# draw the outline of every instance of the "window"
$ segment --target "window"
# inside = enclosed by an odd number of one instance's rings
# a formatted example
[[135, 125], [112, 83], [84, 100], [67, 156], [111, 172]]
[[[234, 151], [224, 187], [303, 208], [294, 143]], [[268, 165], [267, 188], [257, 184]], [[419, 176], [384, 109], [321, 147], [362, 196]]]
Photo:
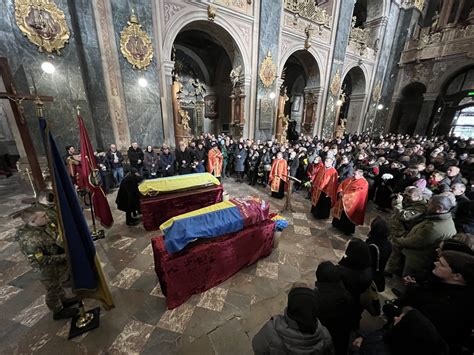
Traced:
[[469, 106], [457, 112], [454, 118], [453, 123], [451, 130], [450, 135], [459, 137], [467, 139], [474, 137], [474, 106]]

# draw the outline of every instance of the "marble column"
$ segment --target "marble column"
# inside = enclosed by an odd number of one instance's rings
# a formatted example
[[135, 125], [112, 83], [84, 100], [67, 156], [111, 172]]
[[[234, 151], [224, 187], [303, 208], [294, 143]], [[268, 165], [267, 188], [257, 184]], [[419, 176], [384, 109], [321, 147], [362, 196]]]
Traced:
[[[392, 131], [392, 125], [390, 121], [394, 118], [394, 106], [399, 93], [395, 91], [398, 80], [401, 80], [399, 76], [399, 68], [398, 64], [406, 42], [411, 32], [412, 28], [416, 26], [421, 15], [419, 11], [413, 7], [406, 9], [401, 8], [395, 3], [391, 3], [390, 13], [398, 14], [396, 21], [392, 22], [390, 18], [387, 26], [386, 39], [383, 45], [386, 58], [380, 61], [377, 71], [382, 70], [387, 72], [384, 74], [377, 74], [380, 79], [382, 87], [380, 103], [389, 108], [389, 111], [385, 110], [376, 113], [372, 111], [370, 114], [377, 117], [372, 125], [374, 132], [378, 134], [385, 132]], [[374, 108], [373, 102], [371, 107]]]
[[111, 5], [109, 1], [105, 0], [93, 0], [92, 3], [96, 24], [100, 49], [102, 57], [102, 66], [104, 74], [105, 84], [107, 97], [112, 123], [112, 127], [116, 144], [120, 150], [125, 150], [130, 144], [130, 134], [124, 96], [118, 56], [118, 50], [115, 41], [114, 27], [113, 26]]
[[[275, 65], [278, 63], [279, 51], [279, 46], [281, 31], [281, 22], [283, 7], [283, 1], [267, 0], [260, 0], [260, 26], [259, 30], [260, 36], [259, 40], [258, 63], [258, 72], [260, 70], [260, 66], [269, 52], [272, 56], [272, 60]], [[256, 137], [254, 138], [265, 140], [272, 138], [274, 121], [274, 112], [270, 121], [262, 121], [263, 115], [260, 115], [261, 100], [268, 98], [270, 92], [278, 93], [277, 83], [275, 79], [270, 88], [265, 87], [259, 77], [257, 80], [257, 99], [256, 120], [258, 123], [256, 129]], [[277, 67], [276, 75], [282, 69]], [[253, 74], [258, 75], [257, 71]], [[275, 105], [273, 110], [275, 113]]]
[[162, 110], [164, 126], [164, 142], [168, 144], [175, 144], [174, 119], [174, 114], [171, 97], [173, 80], [173, 73], [175, 62], [170, 60], [164, 60], [162, 69], [164, 78], [162, 81], [162, 95], [161, 99], [162, 103]]
[[430, 120], [432, 116], [434, 107], [439, 94], [435, 93], [425, 93], [423, 96], [424, 100], [418, 116], [416, 127], [414, 132], [415, 134], [426, 135], [428, 127], [430, 123]]
[[354, 1], [341, 1], [340, 4], [339, 15], [334, 24], [333, 25], [333, 29], [337, 31], [335, 39], [331, 70], [330, 68], [329, 82], [330, 88], [338, 72], [341, 79], [337, 86], [338, 93], [334, 93], [330, 90], [328, 93], [325, 105], [325, 112], [322, 130], [322, 137], [333, 137], [334, 133], [336, 110], [335, 104], [337, 100], [342, 82], [342, 73], [345, 56], [348, 43], [351, 26], [352, 16], [354, 5]]

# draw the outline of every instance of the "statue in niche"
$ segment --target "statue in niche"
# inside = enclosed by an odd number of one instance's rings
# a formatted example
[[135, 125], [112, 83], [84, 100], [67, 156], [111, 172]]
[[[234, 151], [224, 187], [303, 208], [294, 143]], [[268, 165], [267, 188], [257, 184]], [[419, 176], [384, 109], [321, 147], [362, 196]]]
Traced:
[[182, 125], [184, 130], [186, 133], [189, 132], [190, 128], [189, 121], [190, 123], [190, 117], [188, 111], [181, 109], [180, 108], [179, 112], [181, 119], [181, 125]]
[[234, 89], [240, 82], [240, 75], [242, 70], [242, 66], [240, 65], [235, 68], [232, 69], [229, 76], [233, 87]]
[[195, 88], [194, 95], [194, 96], [198, 97], [199, 96], [203, 97], [206, 92], [205, 84], [201, 82], [198, 78], [194, 79], [195, 78], [191, 78], [190, 80], [189, 78], [189, 83]]

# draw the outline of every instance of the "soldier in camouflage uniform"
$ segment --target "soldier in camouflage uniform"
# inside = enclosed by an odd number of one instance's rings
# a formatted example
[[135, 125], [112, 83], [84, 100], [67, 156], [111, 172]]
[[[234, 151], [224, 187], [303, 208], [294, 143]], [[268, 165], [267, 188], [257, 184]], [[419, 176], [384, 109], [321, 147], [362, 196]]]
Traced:
[[21, 251], [28, 259], [31, 265], [40, 274], [40, 280], [46, 289], [46, 295], [45, 300], [48, 307], [53, 313], [54, 320], [61, 319], [70, 318], [78, 313], [78, 308], [66, 308], [78, 302], [76, 298], [66, 298], [64, 290], [61, 283], [62, 278], [68, 271], [66, 255], [58, 240], [58, 236], [56, 228], [51, 222], [45, 209], [38, 206], [27, 208], [22, 214], [22, 218], [25, 223], [17, 232], [16, 239], [20, 246]]
[[423, 197], [423, 192], [418, 187], [410, 186], [405, 189], [403, 195], [397, 195], [392, 202], [393, 212], [390, 221], [390, 231], [391, 231], [389, 239], [392, 245], [392, 252], [387, 263], [386, 270], [386, 275], [390, 277], [392, 273], [401, 274], [404, 262], [404, 257], [401, 251], [401, 249], [394, 245], [394, 240], [396, 239], [405, 237], [412, 227], [424, 220], [427, 204]]

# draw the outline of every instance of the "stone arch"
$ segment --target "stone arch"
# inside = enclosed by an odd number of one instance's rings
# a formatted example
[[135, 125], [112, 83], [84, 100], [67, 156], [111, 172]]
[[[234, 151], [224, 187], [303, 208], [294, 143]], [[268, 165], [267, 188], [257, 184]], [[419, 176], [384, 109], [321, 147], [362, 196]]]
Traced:
[[[243, 66], [242, 73], [249, 71], [251, 67], [249, 51], [250, 47], [242, 37], [241, 31], [237, 28], [223, 16], [217, 16], [213, 22], [209, 21], [205, 12], [197, 11], [193, 11], [176, 17], [170, 22], [165, 34], [162, 48], [165, 58], [171, 58], [173, 44], [178, 34], [182, 31], [188, 29], [196, 29], [208, 33], [215, 38], [226, 51], [230, 58], [234, 59], [235, 51], [240, 57], [241, 65]], [[215, 35], [215, 31], [208, 32], [208, 28], [221, 29], [218, 36]], [[238, 65], [238, 59], [233, 64], [234, 66]]]
[[445, 72], [438, 81], [440, 83], [437, 92], [439, 93], [433, 108], [428, 129], [428, 133], [439, 135], [449, 134], [453, 121], [463, 107], [469, 92], [474, 88], [474, 64], [456, 66], [452, 69]]
[[295, 130], [309, 134], [313, 134], [313, 130], [316, 125], [318, 103], [321, 101], [321, 90], [322, 76], [317, 57], [314, 53], [303, 49], [298, 45], [285, 52], [280, 58], [279, 67], [279, 72], [282, 77], [284, 68], [286, 68], [284, 84], [288, 90], [289, 101], [286, 102], [284, 109], [284, 114], [290, 116], [296, 123]]
[[346, 119], [346, 132], [357, 132], [362, 123], [362, 120], [364, 108], [364, 103], [367, 96], [367, 92], [369, 84], [367, 79], [368, 77], [365, 66], [353, 65], [355, 66], [348, 66], [343, 72], [342, 89], [346, 95], [345, 99], [340, 110], [340, 118]]
[[[319, 75], [319, 81], [320, 85], [325, 82], [325, 71], [323, 70], [325, 67], [323, 64], [324, 60], [321, 54], [316, 50], [312, 47], [305, 51], [311, 55], [317, 64]], [[302, 50], [300, 43], [295, 44], [288, 48], [285, 52], [281, 53], [278, 67], [280, 72], [283, 70], [285, 64], [288, 60], [290, 56], [299, 51]]]

